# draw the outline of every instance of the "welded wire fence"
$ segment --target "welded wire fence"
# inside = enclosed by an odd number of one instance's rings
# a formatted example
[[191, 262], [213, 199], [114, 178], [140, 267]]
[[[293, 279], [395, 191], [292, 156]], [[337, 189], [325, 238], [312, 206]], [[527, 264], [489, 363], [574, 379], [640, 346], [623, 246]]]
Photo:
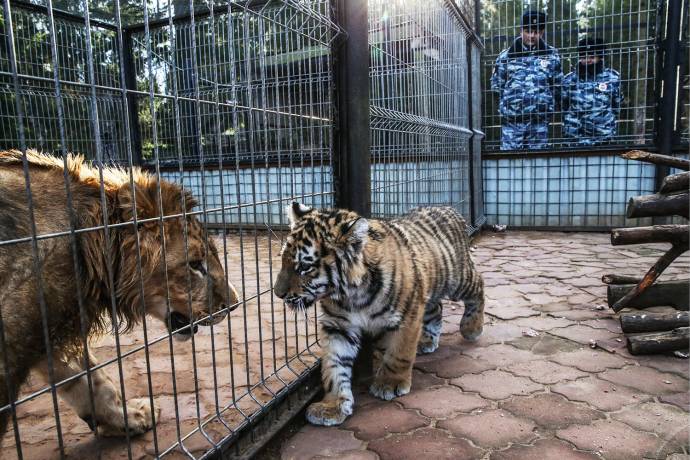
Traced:
[[369, 1], [369, 12], [371, 149], [372, 175], [372, 214], [383, 217], [395, 216], [419, 205], [448, 205], [456, 207], [465, 217], [471, 218], [471, 140], [474, 134], [470, 125], [471, 110], [480, 106], [480, 98], [475, 98], [475, 105], [470, 108], [469, 85], [472, 50], [477, 50], [477, 45], [469, 42], [470, 29], [461, 19], [459, 12], [442, 0], [414, 1], [401, 2]]
[[[528, 2], [509, 0], [482, 0], [481, 5], [482, 28], [486, 48], [483, 57], [482, 81], [484, 85], [484, 126], [486, 133], [485, 149], [489, 151], [502, 150], [557, 149], [595, 146], [648, 145], [654, 142], [656, 105], [658, 94], [658, 2], [654, 0], [631, 2], [624, 0], [583, 2], [567, 0], [543, 0]], [[544, 65], [533, 68], [535, 81], [518, 81], [511, 77], [518, 74], [511, 66], [514, 62], [528, 60], [523, 52], [522, 17], [527, 10], [542, 11], [546, 17], [541, 48], [537, 56]], [[585, 38], [600, 39], [605, 51], [578, 51], [578, 43]], [[600, 64], [581, 64], [587, 56], [596, 56]], [[557, 65], [549, 66], [552, 55], [548, 48], [553, 46]]]
[[[0, 150], [19, 149], [20, 154], [0, 152], [0, 282], [8, 286], [0, 295], [0, 420], [8, 423], [2, 438], [2, 459], [64, 457], [89, 458], [206, 457], [231, 448], [240, 455], [240, 439], [273, 408], [310, 377], [318, 362], [317, 310], [296, 315], [273, 297], [272, 286], [287, 223], [282, 209], [293, 200], [320, 207], [335, 206], [336, 161], [348, 154], [335, 147], [339, 126], [337, 56], [350, 39], [335, 22], [336, 3], [325, 0], [170, 1], [142, 2], [123, 0], [92, 2], [3, 0], [0, 21]], [[369, 43], [353, 43], [370, 49], [371, 214], [391, 218], [419, 205], [450, 205], [462, 211], [475, 231], [482, 221], [480, 144], [482, 139], [479, 89], [480, 43], [473, 31], [477, 2], [369, 1]], [[68, 151], [85, 155], [86, 163], [68, 159]], [[53, 154], [57, 161], [35, 155], [30, 148]]]
[[[640, 164], [617, 158], [621, 152], [635, 148], [658, 150], [668, 155], [687, 152], [687, 72], [688, 2], [645, 1], [632, 3], [624, 1], [603, 2], [486, 0], [481, 2], [481, 14], [486, 50], [483, 56], [482, 80], [484, 95], [483, 117], [486, 136], [482, 163], [485, 213], [488, 223], [535, 229], [603, 230], [613, 227], [646, 225], [651, 219], [626, 219], [625, 214], [628, 197], [654, 193], [663, 173], [654, 165]], [[523, 54], [515, 52], [522, 39], [522, 15], [529, 10], [545, 13], [544, 43], [555, 50]], [[577, 47], [581, 39], [600, 39], [607, 49], [590, 52], [600, 59], [599, 64], [583, 63], [588, 54]], [[679, 20], [680, 35], [669, 37], [670, 23]], [[674, 69], [678, 76], [664, 81], [666, 67]], [[551, 68], [555, 51], [559, 57], [561, 69]], [[676, 55], [680, 62], [669, 64], [669, 55]], [[525, 82], [513, 79], [518, 73]]]
[[[317, 364], [316, 312], [296, 316], [272, 296], [273, 273], [279, 269], [285, 206], [294, 200], [321, 207], [333, 205], [332, 166], [334, 118], [332, 54], [340, 29], [333, 21], [328, 1], [158, 2], [154, 5], [114, 0], [87, 8], [87, 2], [27, 3], [5, 0], [0, 25], [0, 149], [35, 149], [57, 155], [59, 164], [41, 169], [35, 159], [0, 174], [14, 174], [0, 197], [0, 279], [11, 290], [27, 289], [42, 300], [26, 305], [28, 331], [19, 331], [8, 312], [15, 297], [0, 293], [4, 334], [0, 326], [0, 343], [18, 339], [18, 334], [35, 337], [37, 354], [20, 367], [16, 348], [3, 346], [0, 386], [11, 385], [10, 397], [0, 397], [0, 413], [10, 421], [2, 439], [2, 459], [64, 457], [90, 458], [203, 457], [228, 447], [273, 403], [295, 387]], [[61, 165], [68, 152], [79, 152], [95, 162], [80, 173], [63, 174]], [[192, 284], [199, 273], [214, 277], [215, 293], [199, 313], [201, 289]], [[95, 317], [112, 317], [103, 334], [91, 336], [86, 312], [91, 304], [100, 305]], [[126, 292], [130, 301], [150, 315], [121, 330]], [[179, 198], [167, 184], [181, 184], [197, 199], [197, 206], [179, 208]], [[42, 267], [19, 280], [9, 276], [15, 259]], [[136, 189], [137, 225], [126, 219], [131, 185]], [[23, 369], [47, 358], [43, 371], [24, 381]], [[61, 348], [62, 333], [69, 334], [72, 326], [80, 338], [73, 347]], [[141, 165], [155, 180], [131, 172], [132, 165]], [[129, 427], [112, 427], [127, 410]], [[53, 326], [63, 315], [68, 317], [65, 332]], [[98, 299], [88, 285], [87, 280], [100, 286]], [[102, 217], [89, 221], [86, 208]], [[120, 437], [106, 442], [107, 431]], [[19, 218], [27, 227], [9, 225]], [[113, 165], [124, 167], [124, 172], [105, 168]], [[142, 422], [149, 431], [139, 437]], [[5, 216], [9, 202], [15, 213]], [[56, 251], [63, 257], [58, 261], [50, 256]], [[199, 261], [198, 247], [207, 248]], [[125, 272], [136, 281], [127, 285]], [[66, 298], [74, 305], [58, 305]], [[172, 338], [191, 337], [181, 343]]]

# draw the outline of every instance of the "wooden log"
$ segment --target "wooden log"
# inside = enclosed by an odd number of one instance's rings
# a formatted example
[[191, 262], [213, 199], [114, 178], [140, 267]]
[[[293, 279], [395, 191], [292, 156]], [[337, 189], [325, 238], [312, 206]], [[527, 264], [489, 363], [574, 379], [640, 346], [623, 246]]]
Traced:
[[668, 331], [680, 327], [690, 327], [690, 317], [687, 311], [672, 313], [646, 313], [620, 314], [620, 322], [623, 333], [636, 333], [647, 332]]
[[[653, 285], [640, 295], [630, 300], [626, 307], [642, 309], [655, 306], [671, 306], [679, 310], [688, 311], [689, 304], [688, 300], [690, 293], [689, 280], [681, 280], [677, 281], [672, 281], [660, 282]], [[635, 285], [614, 285], [612, 284], [607, 286], [607, 296], [608, 304], [616, 311], [614, 306], [632, 290], [637, 286]]]
[[654, 194], [632, 197], [629, 199], [626, 211], [626, 217], [631, 218], [666, 216], [677, 215], [687, 218], [690, 213], [690, 207], [689, 192], [679, 194], [667, 195]]
[[668, 351], [683, 350], [688, 348], [690, 336], [690, 327], [681, 327], [671, 331], [659, 332], [627, 336], [628, 341], [627, 345], [630, 353], [634, 355], [659, 353]]
[[619, 245], [666, 242], [674, 244], [683, 243], [688, 245], [690, 225], [679, 225], [661, 225], [645, 227], [627, 228], [618, 228], [611, 231], [611, 245]]
[[[617, 312], [629, 306], [631, 301], [645, 292], [663, 272], [670, 264], [674, 260], [683, 253], [688, 250], [688, 244], [674, 244], [667, 252], [660, 257], [657, 261], [649, 270], [638, 284], [621, 298], [616, 301], [613, 305], [610, 304], [612, 309]], [[687, 302], [687, 294], [685, 299]]]
[[687, 171], [690, 170], [690, 161], [684, 159], [671, 156], [656, 154], [638, 150], [632, 150], [621, 155], [622, 158], [669, 166]]
[[636, 284], [640, 282], [641, 278], [633, 276], [612, 274], [602, 275], [602, 282], [605, 284], [614, 284], [618, 285], [623, 284]]
[[660, 188], [659, 193], [663, 194], [667, 194], [682, 191], [688, 191], [690, 187], [690, 172], [685, 172], [666, 176], [663, 180]]

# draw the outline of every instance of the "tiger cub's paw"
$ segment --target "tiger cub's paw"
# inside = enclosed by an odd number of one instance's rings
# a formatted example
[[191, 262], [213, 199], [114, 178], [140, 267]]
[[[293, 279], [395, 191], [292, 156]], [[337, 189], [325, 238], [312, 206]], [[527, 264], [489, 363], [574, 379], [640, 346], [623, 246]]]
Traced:
[[306, 411], [306, 417], [309, 422], [315, 425], [320, 425], [329, 426], [338, 425], [344, 422], [347, 417], [353, 413], [353, 400], [342, 399], [325, 400], [311, 404]]
[[420, 355], [432, 353], [438, 349], [439, 345], [439, 338], [437, 337], [422, 336], [418, 344], [417, 349], [417, 354]]
[[402, 396], [410, 392], [411, 382], [399, 381], [380, 381], [376, 379], [369, 388], [369, 392], [376, 397], [388, 401], [400, 396]]

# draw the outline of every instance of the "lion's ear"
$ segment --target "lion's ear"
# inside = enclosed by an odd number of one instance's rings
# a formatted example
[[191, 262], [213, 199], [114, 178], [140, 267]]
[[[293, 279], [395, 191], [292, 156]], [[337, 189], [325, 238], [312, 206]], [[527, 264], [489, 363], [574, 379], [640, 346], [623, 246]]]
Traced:
[[[189, 213], [198, 203], [190, 193], [177, 184], [164, 181], [159, 182], [152, 180], [145, 183], [135, 183], [134, 188], [127, 184], [123, 185], [118, 192], [118, 204], [123, 221], [128, 221], [133, 219], [135, 206], [137, 214], [137, 219], [143, 219], [159, 217], [161, 205], [164, 216], [182, 214], [182, 209]], [[159, 201], [159, 187], [161, 198]]]
[[135, 183], [133, 189], [129, 182], [120, 188], [117, 193], [117, 201], [122, 221], [129, 221], [133, 220], [135, 209], [136, 211], [137, 219], [141, 219], [153, 217], [157, 216], [157, 204], [156, 195], [152, 194], [150, 185], [145, 186]]
[[[198, 206], [198, 203], [191, 193], [183, 188], [178, 184], [165, 181], [161, 181], [161, 185], [162, 203], [165, 215], [177, 214], [181, 214], [183, 209], [187, 212], [191, 212], [194, 207]], [[156, 188], [155, 193], [156, 197], [158, 192]]]

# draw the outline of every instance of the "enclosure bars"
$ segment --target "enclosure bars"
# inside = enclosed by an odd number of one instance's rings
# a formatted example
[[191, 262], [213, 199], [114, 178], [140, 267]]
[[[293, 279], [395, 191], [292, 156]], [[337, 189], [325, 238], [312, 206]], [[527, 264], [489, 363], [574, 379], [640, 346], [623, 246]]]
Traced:
[[336, 206], [349, 209], [368, 217], [371, 213], [371, 161], [370, 150], [369, 53], [368, 0], [336, 0], [336, 12], [338, 21], [347, 36], [337, 51], [336, 62], [336, 95], [338, 102], [338, 110], [336, 120], [338, 142], [335, 147], [334, 182]]

